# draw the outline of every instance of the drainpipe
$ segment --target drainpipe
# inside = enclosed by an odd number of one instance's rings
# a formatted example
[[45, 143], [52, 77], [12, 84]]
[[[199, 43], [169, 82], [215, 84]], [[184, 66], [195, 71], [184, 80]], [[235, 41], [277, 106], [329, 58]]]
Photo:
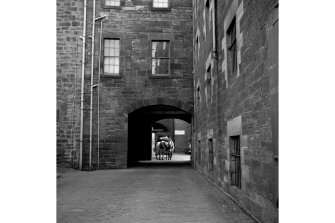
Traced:
[[96, 19], [97, 20], [101, 18], [100, 34], [99, 49], [98, 67], [98, 93], [97, 91], [98, 97], [98, 103], [97, 107], [98, 111], [98, 129], [97, 140], [98, 145], [97, 160], [98, 160], [97, 165], [98, 165], [97, 169], [100, 169], [100, 84], [101, 66], [101, 57], [102, 39], [102, 32], [103, 20], [106, 16], [107, 15], [103, 16], [102, 16]]
[[213, 32], [213, 50], [214, 58], [217, 59], [217, 55], [216, 42], [216, 2], [218, 1], [214, 0], [213, 1], [213, 13], [212, 24], [213, 30], [212, 28]]
[[94, 69], [94, 45], [95, 40], [94, 36], [95, 28], [95, 5], [96, 1], [94, 0], [93, 1], [93, 10], [92, 29], [92, 34], [90, 37], [92, 41], [91, 54], [91, 75], [90, 94], [90, 130], [89, 149], [89, 170], [93, 169], [92, 168], [92, 128], [93, 126], [92, 121], [93, 111], [92, 113], [93, 107], [93, 81], [94, 73], [93, 75]]
[[92, 30], [92, 35], [90, 36], [92, 40], [92, 47], [91, 56], [91, 74], [90, 101], [90, 138], [89, 157], [89, 170], [93, 169], [92, 168], [92, 137], [93, 117], [93, 111], [92, 113], [93, 107], [93, 89], [94, 87], [98, 87], [98, 85], [93, 85], [94, 69], [94, 60], [95, 52], [94, 54], [95, 38], [95, 22], [105, 17], [106, 16], [100, 16], [102, 17], [95, 18], [95, 11], [96, 1], [94, 0], [93, 3], [93, 11]]
[[81, 112], [80, 131], [80, 152], [79, 165], [79, 169], [82, 170], [83, 148], [83, 124], [84, 126], [83, 120], [84, 112], [83, 114], [84, 108], [84, 83], [85, 63], [85, 52], [86, 46], [85, 48], [86, 42], [86, 16], [87, 2], [88, 1], [84, 0], [84, 17], [83, 32], [83, 36], [79, 37], [82, 39], [82, 65], [81, 84], [81, 106], [80, 108]]

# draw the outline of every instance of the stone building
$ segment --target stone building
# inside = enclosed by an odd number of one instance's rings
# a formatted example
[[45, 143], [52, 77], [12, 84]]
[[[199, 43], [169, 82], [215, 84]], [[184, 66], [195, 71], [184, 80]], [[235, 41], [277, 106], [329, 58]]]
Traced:
[[265, 222], [278, 222], [278, 206], [278, 1], [274, 0], [259, 1], [235, 0], [195, 0], [193, 9], [194, 65], [195, 100], [193, 145], [194, 166], [212, 182], [229, 194], [257, 218]]
[[[89, 170], [132, 167], [137, 161], [151, 159], [152, 145], [152, 131], [157, 123], [164, 124], [162, 120], [182, 120], [192, 125], [182, 127], [192, 138], [191, 165], [258, 219], [264, 222], [278, 222], [278, 0], [251, 1], [247, 0], [73, 0], [57, 0], [57, 165]], [[186, 145], [185, 139], [175, 139]]]
[[[112, 168], [127, 168], [142, 159], [151, 159], [151, 153], [150, 144], [152, 124], [159, 120], [169, 118], [178, 118], [190, 123], [193, 112], [192, 35], [192, 1], [167, 0], [106, 0], [86, 1], [88, 6], [84, 7], [84, 0], [75, 0], [71, 1], [57, 0], [57, 165], [73, 166], [85, 170]], [[81, 92], [82, 80], [82, 71], [84, 75], [84, 90]], [[83, 106], [81, 106], [81, 98], [83, 98]]]

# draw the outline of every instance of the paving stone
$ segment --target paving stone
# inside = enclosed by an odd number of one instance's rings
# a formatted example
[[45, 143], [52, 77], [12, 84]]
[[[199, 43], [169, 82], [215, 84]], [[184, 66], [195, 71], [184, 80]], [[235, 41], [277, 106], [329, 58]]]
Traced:
[[69, 222], [73, 223], [92, 222], [141, 222], [145, 223], [172, 222], [176, 223], [189, 222], [210, 223], [251, 222], [255, 222], [252, 218], [237, 206], [234, 202], [206, 180], [202, 176], [189, 166], [165, 167], [154, 166], [152, 167], [144, 167], [120, 170], [102, 170], [90, 172], [72, 171], [63, 171], [62, 176], [57, 182], [57, 222], [62, 223]]

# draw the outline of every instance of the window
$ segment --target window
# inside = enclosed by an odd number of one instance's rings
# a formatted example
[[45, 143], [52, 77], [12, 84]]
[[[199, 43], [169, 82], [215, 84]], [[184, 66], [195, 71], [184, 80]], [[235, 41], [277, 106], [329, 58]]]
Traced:
[[209, 153], [208, 157], [209, 161], [208, 159], [209, 167], [208, 166], [209, 170], [209, 171], [213, 171], [214, 161], [213, 146], [213, 139], [208, 139], [208, 145]]
[[207, 93], [207, 99], [206, 97], [207, 102], [211, 102], [212, 100], [212, 90], [211, 75], [212, 77], [211, 72], [211, 65], [209, 65], [207, 69], [206, 76], [206, 82], [207, 86], [206, 89], [207, 91], [206, 95]]
[[211, 23], [211, 14], [209, 10], [210, 6], [210, 1], [208, 0], [206, 0], [205, 4], [206, 12], [207, 16], [208, 14], [208, 21], [207, 19], [208, 24], [208, 27], [210, 27]]
[[169, 75], [170, 71], [170, 46], [170, 42], [168, 41], [152, 41], [152, 49], [151, 47], [152, 53], [152, 75], [158, 75], [165, 76]]
[[167, 0], [153, 0], [153, 7], [156, 8], [168, 8], [169, 6], [169, 1]]
[[199, 43], [199, 38], [197, 34], [195, 44], [195, 64], [197, 67], [197, 63], [199, 58], [199, 52], [200, 48]]
[[118, 75], [119, 73], [119, 66], [120, 68], [119, 61], [119, 54], [120, 48], [119, 43], [119, 39], [104, 39], [104, 74], [111, 75]]
[[230, 163], [231, 161], [230, 167], [230, 171], [231, 185], [238, 187], [236, 188], [241, 188], [241, 170], [240, 151], [240, 136], [231, 136], [230, 139]]
[[200, 109], [201, 98], [200, 91], [200, 86], [198, 85], [196, 93], [197, 102], [196, 106], [197, 104], [196, 108], [196, 112], [199, 113]]
[[197, 153], [197, 159], [198, 165], [201, 165], [201, 140], [198, 140], [197, 147], [198, 148]]
[[120, 0], [105, 0], [105, 5], [108, 6], [120, 6]]
[[231, 73], [235, 73], [237, 69], [237, 56], [236, 37], [236, 18], [234, 17], [227, 31], [227, 36], [228, 56], [228, 60]]

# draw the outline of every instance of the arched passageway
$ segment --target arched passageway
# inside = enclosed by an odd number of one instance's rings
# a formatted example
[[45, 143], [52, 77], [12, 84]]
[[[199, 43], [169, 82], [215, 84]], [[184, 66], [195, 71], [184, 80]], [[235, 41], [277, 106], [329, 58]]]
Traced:
[[133, 167], [137, 165], [138, 161], [147, 160], [151, 160], [152, 156], [152, 133], [153, 127], [163, 127], [157, 122], [164, 119], [179, 119], [191, 124], [192, 119], [192, 115], [188, 112], [175, 106], [158, 104], [160, 105], [151, 105], [140, 108], [128, 114], [128, 154], [127, 152], [128, 167]]

